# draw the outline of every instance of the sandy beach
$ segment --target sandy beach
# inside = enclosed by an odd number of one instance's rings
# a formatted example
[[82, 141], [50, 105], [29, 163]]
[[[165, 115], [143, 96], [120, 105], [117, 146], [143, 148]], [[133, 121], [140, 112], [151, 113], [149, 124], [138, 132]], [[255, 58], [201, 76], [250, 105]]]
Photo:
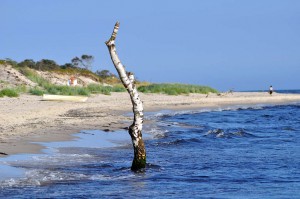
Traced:
[[[79, 132], [80, 130], [97, 129], [111, 131], [128, 127], [132, 119], [125, 114], [131, 112], [131, 103], [128, 94], [124, 93], [113, 93], [110, 95], [96, 95], [92, 96], [85, 102], [70, 102], [48, 101], [42, 101], [42, 97], [24, 94], [17, 98], [0, 98], [1, 107], [0, 124], [0, 152], [5, 154], [28, 153], [38, 153], [42, 148], [42, 146], [31, 142], [58, 141], [72, 139], [72, 134]], [[233, 94], [229, 93], [220, 95], [212, 94], [208, 95], [200, 94], [195, 94], [174, 96], [159, 94], [141, 94], [141, 99], [143, 100], [145, 113], [154, 111], [165, 110], [187, 110], [238, 105], [269, 104], [286, 104], [296, 102], [300, 102], [300, 94], [282, 94], [274, 93], [271, 97], [268, 93], [262, 92], [234, 92]]]

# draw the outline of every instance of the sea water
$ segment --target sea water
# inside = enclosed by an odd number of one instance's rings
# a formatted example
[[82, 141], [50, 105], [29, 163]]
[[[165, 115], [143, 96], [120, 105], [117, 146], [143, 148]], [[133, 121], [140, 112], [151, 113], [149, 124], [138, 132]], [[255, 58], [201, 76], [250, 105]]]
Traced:
[[132, 172], [130, 168], [133, 154], [130, 138], [126, 131], [108, 132], [98, 131], [82, 131], [75, 140], [67, 142], [47, 143], [47, 149], [44, 154], [11, 156], [0, 160], [1, 164], [0, 168], [7, 171], [5, 176], [0, 179], [0, 197], [5, 198], [290, 198], [300, 198], [300, 104], [296, 104], [273, 106], [269, 105], [249, 106], [238, 106], [177, 112], [166, 111], [158, 113], [148, 114], [147, 118], [156, 121], [149, 126], [145, 127], [144, 134], [147, 151], [147, 168], [142, 172]]

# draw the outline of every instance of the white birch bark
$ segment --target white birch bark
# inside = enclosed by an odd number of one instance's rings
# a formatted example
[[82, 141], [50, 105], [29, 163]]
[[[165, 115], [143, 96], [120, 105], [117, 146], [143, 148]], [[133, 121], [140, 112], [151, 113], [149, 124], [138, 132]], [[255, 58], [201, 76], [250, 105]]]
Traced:
[[134, 150], [134, 157], [131, 169], [134, 170], [138, 170], [142, 168], [145, 168], [146, 164], [146, 152], [144, 144], [142, 137], [143, 117], [143, 105], [138, 93], [137, 89], [135, 85], [135, 81], [133, 73], [127, 73], [124, 66], [121, 62], [117, 54], [115, 45], [115, 41], [119, 27], [119, 22], [117, 22], [114, 27], [113, 32], [109, 40], [105, 42], [109, 50], [110, 55], [113, 63], [125, 88], [126, 88], [130, 96], [133, 108], [134, 120], [132, 124], [129, 128], [129, 133], [131, 137]]

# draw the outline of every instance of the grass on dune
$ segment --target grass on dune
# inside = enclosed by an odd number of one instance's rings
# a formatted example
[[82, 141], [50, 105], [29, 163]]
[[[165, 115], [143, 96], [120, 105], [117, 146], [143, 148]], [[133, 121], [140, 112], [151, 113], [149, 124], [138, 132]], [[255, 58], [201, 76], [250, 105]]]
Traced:
[[123, 87], [123, 85], [108, 86], [104, 86], [96, 84], [91, 84], [87, 86], [87, 89], [92, 93], [100, 93], [108, 95], [110, 95], [111, 92], [123, 92], [127, 90]]
[[[48, 81], [40, 76], [35, 71], [28, 68], [22, 68], [21, 72], [31, 80], [37, 83], [39, 87], [31, 88], [29, 92], [35, 95], [51, 94], [64, 95], [83, 95], [88, 96], [91, 94], [101, 94], [110, 95], [111, 92], [125, 92], [126, 90], [122, 84], [117, 84], [113, 86], [105, 86], [97, 84], [91, 84], [85, 87], [81, 87], [77, 86], [75, 87], [65, 86], [61, 86], [52, 84]], [[205, 94], [210, 93], [218, 93], [218, 91], [210, 87], [206, 86], [193, 85], [185, 84], [177, 84], [179, 83], [172, 84], [160, 84], [142, 83], [137, 84], [138, 91], [145, 93], [161, 93], [171, 95], [176, 95], [194, 93], [200, 93]]]
[[96, 94], [97, 93], [101, 94], [110, 95], [111, 92], [121, 92], [126, 91], [124, 87], [119, 85], [113, 86], [105, 86], [98, 84], [91, 84], [86, 87], [82, 87], [78, 86], [74, 87], [65, 85], [56, 85], [52, 84], [48, 81], [42, 77], [33, 70], [28, 68], [22, 68], [21, 71], [27, 78], [34, 82], [38, 84], [38, 86], [29, 90], [30, 93], [36, 95], [50, 94], [61, 95], [81, 95], [88, 96], [92, 93]]
[[47, 85], [42, 89], [37, 87], [35, 88], [30, 89], [29, 93], [36, 95], [50, 94], [59, 95], [79, 95], [88, 96], [91, 94], [101, 94], [110, 95], [112, 91], [113, 92], [121, 92], [125, 90], [118, 87], [103, 86], [101, 85], [95, 84], [91, 84], [86, 87], [81, 87], [61, 86], [55, 85], [49, 84], [51, 85]]
[[37, 87], [33, 88], [32, 87], [29, 91], [29, 93], [30, 93], [34, 95], [43, 96], [41, 95], [45, 94], [45, 91]]
[[217, 93], [218, 91], [210, 87], [206, 86], [193, 85], [185, 84], [181, 84], [175, 83], [177, 84], [152, 84], [138, 87], [138, 89], [140, 92], [147, 93], [161, 93], [171, 95], [177, 95], [184, 94], [195, 93], [208, 94], [209, 92], [213, 93]]
[[26, 92], [26, 90], [27, 90], [25, 86], [16, 86], [18, 87], [11, 88], [7, 88], [0, 90], [0, 97], [5, 97], [3, 96], [12, 97], [19, 97], [19, 94], [22, 93]]

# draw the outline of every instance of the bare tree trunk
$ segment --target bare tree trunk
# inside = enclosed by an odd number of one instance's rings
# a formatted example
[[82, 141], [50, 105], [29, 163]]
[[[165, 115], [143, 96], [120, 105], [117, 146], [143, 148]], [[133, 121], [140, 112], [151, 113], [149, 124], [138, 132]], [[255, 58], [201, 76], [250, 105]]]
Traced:
[[130, 96], [131, 100], [133, 106], [134, 120], [132, 124], [129, 128], [129, 133], [131, 137], [134, 150], [134, 157], [131, 169], [135, 171], [146, 167], [146, 152], [144, 143], [142, 137], [143, 115], [143, 105], [136, 88], [134, 76], [131, 72], [127, 73], [117, 54], [115, 45], [115, 41], [119, 27], [119, 22], [117, 22], [114, 27], [113, 32], [109, 40], [105, 42], [109, 50], [110, 55], [113, 63], [125, 88], [126, 88]]

